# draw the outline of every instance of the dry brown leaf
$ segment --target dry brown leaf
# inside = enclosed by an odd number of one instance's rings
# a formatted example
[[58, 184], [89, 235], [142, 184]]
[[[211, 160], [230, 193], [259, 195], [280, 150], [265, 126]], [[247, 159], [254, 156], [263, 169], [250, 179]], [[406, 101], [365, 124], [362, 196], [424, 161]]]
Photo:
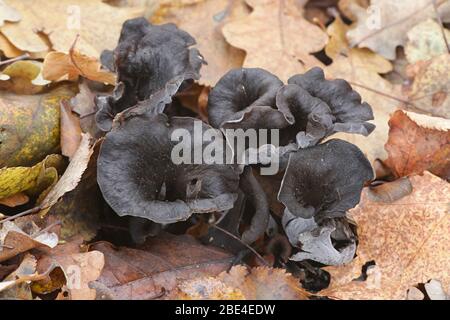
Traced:
[[60, 118], [61, 132], [60, 137], [61, 151], [63, 155], [68, 157], [71, 159], [77, 150], [80, 144], [81, 140], [81, 135], [80, 118], [73, 113], [70, 103], [67, 101], [62, 101], [61, 104]]
[[372, 106], [374, 117], [375, 130], [367, 137], [359, 135], [339, 133], [332, 137], [346, 140], [358, 146], [366, 155], [371, 162], [378, 158], [383, 160], [388, 156], [384, 149], [384, 145], [388, 137], [388, 126], [389, 114], [393, 112], [400, 103], [400, 102], [388, 96], [400, 97], [400, 87], [393, 85], [379, 75], [393, 70], [391, 63], [382, 57], [366, 49], [350, 48], [349, 44], [345, 36], [348, 26], [343, 23], [341, 19], [337, 18], [328, 28], [327, 31], [330, 36], [330, 40], [325, 49], [326, 53], [333, 59], [333, 63], [325, 68], [326, 72], [334, 78], [341, 78], [346, 80], [361, 94], [363, 101], [368, 102]]
[[317, 26], [312, 24], [303, 18], [303, 12], [293, 0], [282, 1], [272, 0], [257, 1], [253, 0], [246, 1], [254, 10], [248, 17], [228, 23], [222, 29], [225, 38], [231, 45], [245, 50], [247, 54], [245, 59], [244, 67], [258, 67], [263, 68], [275, 74], [283, 80], [287, 80], [292, 75], [303, 72], [311, 67], [321, 65], [321, 62], [309, 54], [322, 50], [327, 42], [327, 35]]
[[13, 58], [19, 56], [23, 54], [23, 51], [22, 51], [18, 49], [1, 33], [0, 34], [0, 49], [7, 58]]
[[245, 57], [245, 52], [239, 49], [233, 47], [227, 43], [222, 33], [222, 29], [223, 25], [234, 20], [246, 17], [250, 11], [243, 0], [229, 1], [231, 0], [204, 0], [193, 3], [190, 1], [183, 4], [178, 1], [163, 1], [159, 8], [152, 17], [153, 23], [162, 23], [173, 22], [180, 28], [188, 32], [198, 41], [196, 46], [204, 57], [208, 64], [203, 66], [200, 71], [201, 75], [199, 83], [211, 86], [214, 86], [217, 82], [225, 73], [231, 69], [241, 67]]
[[142, 13], [142, 8], [119, 8], [108, 5], [99, 0], [82, 0], [75, 2], [71, 0], [51, 0], [46, 2], [44, 8], [41, 2], [32, 0], [5, 0], [6, 3], [21, 13], [22, 19], [17, 23], [5, 22], [0, 30], [16, 48], [23, 51], [32, 52], [44, 52], [50, 49], [46, 41], [47, 36], [53, 50], [64, 52], [68, 52], [77, 35], [82, 36], [77, 47], [79, 51], [90, 56], [98, 57], [103, 49], [113, 49], [116, 45], [119, 37], [122, 24], [125, 20], [138, 16]]
[[417, 109], [435, 116], [444, 117], [450, 120], [450, 54], [443, 54], [427, 61], [420, 61], [412, 65], [408, 66], [409, 76], [413, 79], [413, 83], [409, 87], [405, 88], [408, 101], [414, 104]]
[[[409, 112], [407, 113], [399, 110], [394, 113], [389, 121], [389, 139], [385, 147], [389, 155], [386, 163], [393, 171], [396, 176], [400, 177], [415, 174], [419, 174], [427, 170], [445, 179], [450, 180], [450, 120], [430, 117]], [[431, 123], [433, 127], [428, 126]]]
[[56, 203], [65, 193], [74, 189], [80, 180], [83, 173], [87, 167], [90, 158], [93, 152], [91, 145], [92, 140], [89, 134], [82, 134], [81, 142], [78, 148], [64, 173], [54, 187], [49, 192], [40, 204], [40, 207], [46, 210]]
[[[405, 46], [407, 39], [407, 34], [414, 26], [430, 17], [437, 17], [431, 0], [414, 0], [416, 1], [404, 0], [389, 1], [381, 0], [371, 0], [370, 10], [354, 5], [349, 8], [357, 18], [354, 28], [346, 33], [352, 46], [366, 47], [390, 60], [394, 60], [396, 56], [396, 46]], [[445, 22], [450, 22], [450, 3], [447, 1], [438, 1], [438, 11], [442, 20]]]
[[359, 7], [367, 8], [370, 4], [370, 0], [339, 0], [338, 3], [338, 7], [341, 12], [352, 21], [354, 21], [358, 18], [353, 14], [354, 9], [352, 7], [356, 5]]
[[88, 79], [108, 84], [116, 85], [116, 75], [108, 70], [104, 70], [97, 58], [91, 57], [78, 52], [73, 45], [68, 54], [61, 52], [51, 52], [46, 55], [43, 67], [43, 75], [45, 79], [53, 81], [66, 81], [64, 80], [74, 81], [78, 80], [79, 76], [82, 76]]
[[187, 299], [202, 300], [209, 299], [232, 300], [240, 300], [244, 299], [251, 300], [306, 300], [309, 295], [301, 287], [299, 281], [283, 269], [264, 267], [259, 267], [249, 270], [243, 266], [235, 266], [228, 272], [224, 271], [216, 277], [208, 277], [189, 280], [182, 283], [178, 286], [179, 291], [176, 296], [177, 299]]
[[[338, 267], [327, 267], [326, 269], [331, 275], [330, 287], [320, 293], [326, 296], [341, 299], [406, 299], [409, 287], [435, 279], [440, 280], [446, 289], [450, 284], [450, 271], [448, 267], [450, 263], [450, 232], [449, 198], [450, 190], [450, 184], [426, 171], [423, 176], [414, 176], [410, 178], [413, 189], [411, 194], [392, 203], [388, 204], [370, 201], [366, 188], [363, 192], [360, 204], [350, 212], [358, 227], [359, 244], [356, 257], [349, 265]], [[368, 270], [368, 277], [366, 281], [352, 281], [360, 276], [362, 268], [366, 263], [374, 260], [376, 265]]]
[[40, 62], [28, 60], [29, 61], [17, 61], [7, 66], [0, 74], [0, 90], [4, 90], [20, 94], [30, 95], [39, 93], [44, 90], [46, 85], [51, 82], [43, 79], [42, 72], [43, 64]]
[[161, 234], [149, 240], [140, 250], [128, 248], [114, 248], [110, 243], [102, 242], [93, 245], [92, 249], [100, 251], [105, 255], [105, 267], [95, 287], [103, 288], [103, 293], [112, 299], [134, 299], [132, 300], [163, 298], [173, 290], [181, 281], [204, 276], [214, 276], [229, 268], [233, 260], [231, 255], [217, 248], [202, 245], [188, 235], [176, 236], [168, 234]]
[[78, 239], [66, 244], [60, 245], [53, 249], [43, 250], [39, 257], [37, 270], [41, 272], [58, 267], [62, 270], [65, 280], [58, 279], [61, 275], [57, 273], [50, 273], [46, 280], [33, 285], [33, 291], [41, 293], [47, 293], [61, 288], [65, 281], [69, 294], [69, 298], [73, 300], [94, 300], [96, 296], [96, 290], [89, 287], [90, 282], [97, 280], [101, 273], [105, 264], [105, 259], [103, 254], [98, 251], [80, 252], [80, 242]]
[[10, 207], [13, 207], [25, 204], [26, 203], [29, 201], [29, 197], [24, 193], [17, 193], [13, 195], [6, 198], [4, 198], [0, 199], [0, 204], [3, 205]]

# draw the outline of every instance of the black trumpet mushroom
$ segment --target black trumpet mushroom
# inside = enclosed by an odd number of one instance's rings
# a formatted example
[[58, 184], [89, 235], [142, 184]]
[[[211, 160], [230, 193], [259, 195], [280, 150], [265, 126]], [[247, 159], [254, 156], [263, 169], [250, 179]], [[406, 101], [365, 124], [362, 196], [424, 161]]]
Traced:
[[112, 95], [97, 97], [96, 104], [99, 110], [96, 115], [97, 125], [104, 131], [110, 131], [115, 115], [158, 93], [164, 96], [163, 101], [167, 104], [171, 102], [173, 96], [188, 82], [200, 78], [199, 70], [205, 62], [199, 51], [192, 47], [196, 43], [194, 38], [184, 31], [179, 29], [173, 24], [153, 25], [143, 18], [137, 18], [126, 21], [123, 25], [118, 44], [113, 53], [104, 53], [101, 61], [109, 61], [108, 65], [114, 60], [114, 69], [118, 76], [118, 83]]
[[209, 123], [216, 128], [229, 128], [256, 129], [263, 128], [267, 129], [276, 128], [282, 128], [288, 125], [283, 114], [276, 109], [276, 97], [278, 90], [284, 85], [279, 78], [267, 71], [259, 68], [241, 68], [231, 70], [222, 77], [211, 91], [209, 95], [208, 104], [208, 109]]
[[286, 117], [292, 125], [281, 133], [291, 139], [296, 138], [299, 147], [303, 148], [317, 144], [325, 138], [337, 132], [343, 132], [368, 135], [374, 130], [375, 126], [367, 121], [373, 119], [373, 114], [370, 105], [361, 101], [361, 97], [344, 79], [326, 80], [322, 69], [316, 67], [303, 74], [295, 75], [288, 80], [288, 84], [282, 87], [277, 94], [276, 101], [277, 107]]
[[351, 209], [359, 203], [362, 189], [365, 183], [373, 179], [373, 173], [371, 165], [362, 152], [354, 145], [343, 140], [333, 139], [322, 144], [293, 152], [289, 156], [289, 160], [277, 198], [283, 203], [289, 212], [295, 216], [305, 218], [313, 217], [317, 220], [344, 216], [347, 210]]
[[[177, 143], [172, 138], [175, 131], [186, 132], [192, 139], [188, 144], [189, 149], [205, 151], [208, 143], [204, 143], [202, 137], [196, 136], [193, 132], [196, 125], [200, 125], [204, 131], [210, 129], [217, 133], [216, 138], [218, 143], [222, 142], [220, 132], [193, 118], [183, 117], [176, 117], [169, 119], [166, 115], [149, 112], [143, 112], [129, 117], [106, 134], [98, 159], [98, 183], [106, 201], [119, 216], [134, 216], [165, 224], [185, 220], [195, 213], [219, 212], [231, 209], [237, 196], [237, 192], [239, 185], [239, 174], [232, 165], [211, 163], [210, 159], [199, 164], [179, 162], [173, 158], [173, 152]], [[192, 155], [180, 153], [184, 156]]]

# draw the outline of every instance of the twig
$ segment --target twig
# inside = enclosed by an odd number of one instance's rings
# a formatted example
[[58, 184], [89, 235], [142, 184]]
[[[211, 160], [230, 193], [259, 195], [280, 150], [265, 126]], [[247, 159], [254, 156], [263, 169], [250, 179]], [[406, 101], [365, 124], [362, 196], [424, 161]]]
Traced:
[[224, 229], [214, 224], [211, 226], [226, 234], [234, 239], [238, 241], [252, 252], [265, 266], [269, 266], [270, 268], [270, 264], [254, 249], [249, 245], [245, 243], [238, 237]]
[[447, 50], [450, 55], [450, 46], [446, 37], [445, 32], [443, 25], [443, 23], [438, 11], [438, 7], [436, 1], [437, 0], [432, 0], [433, 7], [436, 14], [437, 19], [439, 23], [443, 38], [446, 45]]
[[5, 222], [10, 221], [23, 216], [37, 212], [43, 209], [41, 206], [37, 206], [37, 207], [32, 208], [24, 211], [12, 216], [10, 216], [4, 219], [0, 220], [0, 224]]
[[16, 61], [23, 60], [30, 58], [30, 55], [27, 53], [24, 54], [14, 58], [2, 61], [0, 61], [0, 65], [8, 64]]
[[377, 90], [355, 82], [349, 81], [350, 84], [356, 86], [373, 92], [386, 97], [403, 103], [414, 106], [415, 108], [414, 104], [407, 100], [402, 99]]
[[39, 231], [34, 234], [31, 235], [32, 238], [33, 236], [33, 238], [38, 236], [44, 233], [45, 232], [46, 232], [52, 228], [57, 225], [59, 225], [63, 222], [59, 221], [57, 221], [53, 223]]

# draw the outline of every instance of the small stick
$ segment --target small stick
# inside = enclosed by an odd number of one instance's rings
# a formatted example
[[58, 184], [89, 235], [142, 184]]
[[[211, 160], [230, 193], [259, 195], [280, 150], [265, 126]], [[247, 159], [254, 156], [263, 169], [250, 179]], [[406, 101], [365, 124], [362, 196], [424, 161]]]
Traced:
[[10, 216], [4, 219], [0, 220], [0, 224], [5, 222], [10, 221], [23, 216], [37, 212], [43, 209], [41, 206], [37, 206], [37, 207], [32, 208], [24, 211], [12, 216]]
[[270, 265], [257, 251], [247, 244], [245, 243], [238, 237], [224, 229], [218, 226], [213, 224], [212, 227], [213, 227], [228, 235], [229, 236], [238, 241], [247, 248], [253, 253], [254, 253], [257, 258], [266, 266], [270, 266]]
[[0, 61], [0, 65], [8, 64], [16, 61], [23, 60], [30, 58], [30, 55], [27, 53], [24, 54], [17, 57], [2, 61]]

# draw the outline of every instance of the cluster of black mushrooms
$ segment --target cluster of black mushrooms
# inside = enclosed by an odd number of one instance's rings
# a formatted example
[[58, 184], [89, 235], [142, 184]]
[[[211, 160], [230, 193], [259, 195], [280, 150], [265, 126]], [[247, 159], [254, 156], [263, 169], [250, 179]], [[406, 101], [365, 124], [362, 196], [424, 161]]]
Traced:
[[[101, 56], [102, 63], [117, 72], [118, 82], [112, 94], [96, 98], [98, 127], [106, 133], [98, 158], [97, 180], [105, 200], [118, 215], [135, 217], [133, 228], [135, 241], [143, 241], [147, 235], [140, 223], [146, 222], [163, 227], [170, 224], [195, 218], [200, 214], [208, 214], [218, 218], [212, 222], [230, 226], [234, 220], [235, 226], [227, 229], [247, 244], [251, 244], [262, 237], [274, 224], [267, 197], [253, 171], [264, 163], [242, 164], [174, 164], [171, 160], [171, 151], [175, 143], [170, 138], [175, 129], [183, 128], [192, 133], [196, 118], [177, 115], [173, 110], [177, 94], [189, 88], [200, 76], [200, 69], [206, 62], [198, 50], [193, 48], [196, 39], [172, 24], [153, 25], [143, 18], [135, 18], [124, 23], [118, 45], [114, 51], [105, 51]], [[342, 132], [369, 135], [375, 127], [366, 121], [374, 119], [371, 108], [343, 79], [326, 80], [321, 68], [314, 68], [303, 74], [293, 75], [285, 85], [276, 75], [259, 68], [232, 69], [222, 77], [210, 92], [207, 106], [209, 123], [202, 123], [203, 128], [217, 130], [218, 135], [225, 143], [226, 137], [223, 133], [225, 128], [260, 129], [279, 129], [283, 163], [280, 159], [282, 179], [277, 198], [285, 207], [281, 224], [292, 246], [302, 249], [290, 259], [299, 260], [311, 259], [331, 266], [350, 261], [354, 255], [356, 246], [353, 233], [343, 218], [348, 210], [358, 204], [363, 185], [374, 178], [371, 165], [360, 150], [353, 144], [337, 139], [325, 140], [336, 132]], [[243, 228], [240, 217], [242, 205], [252, 209], [252, 215]], [[338, 249], [332, 246], [337, 241], [346, 241], [346, 245]], [[204, 142], [193, 138], [192, 144], [200, 143], [204, 147]]]

